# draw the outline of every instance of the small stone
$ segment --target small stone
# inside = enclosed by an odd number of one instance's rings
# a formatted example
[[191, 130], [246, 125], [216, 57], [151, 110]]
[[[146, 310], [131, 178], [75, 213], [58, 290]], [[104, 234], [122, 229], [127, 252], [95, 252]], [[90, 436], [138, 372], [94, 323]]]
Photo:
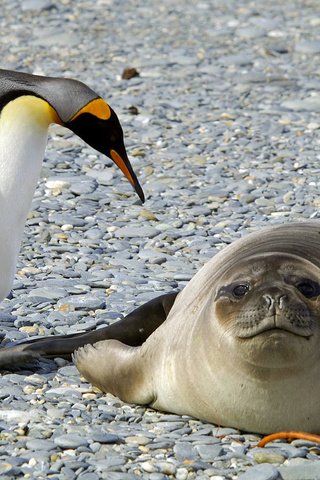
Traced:
[[45, 184], [47, 188], [54, 190], [56, 190], [54, 189], [60, 190], [61, 193], [64, 189], [68, 189], [70, 186], [70, 182], [65, 180], [53, 179], [48, 179], [46, 183]]
[[77, 195], [83, 195], [92, 193], [96, 188], [96, 182], [90, 181], [80, 181], [76, 183], [72, 183], [70, 187], [70, 192], [71, 192]]
[[104, 444], [112, 444], [119, 443], [120, 439], [119, 435], [106, 433], [101, 432], [97, 432], [92, 435], [92, 437], [93, 441], [98, 442]]
[[28, 449], [37, 451], [40, 450], [44, 450], [46, 451], [53, 450], [56, 446], [55, 442], [51, 441], [52, 440], [36, 439], [31, 439], [26, 442], [26, 446]]
[[283, 102], [281, 106], [289, 110], [298, 111], [307, 111], [319, 113], [320, 111], [320, 97], [313, 97], [311, 98], [306, 98], [301, 100], [297, 99], [288, 100]]
[[55, 7], [54, 3], [49, 0], [23, 0], [22, 4], [21, 2], [21, 7], [22, 11], [29, 11], [27, 10], [36, 11], [42, 11], [49, 10]]
[[132, 105], [132, 107], [131, 105], [128, 109], [128, 112], [133, 115], [138, 115], [139, 113], [139, 111], [137, 107]]
[[198, 458], [198, 456], [197, 452], [193, 446], [186, 442], [180, 442], [175, 444], [173, 449], [176, 456], [179, 461], [188, 460], [192, 460]]
[[115, 467], [123, 466], [126, 462], [126, 459], [122, 457], [124, 456], [113, 454], [115, 455], [109, 455], [107, 458], [103, 459], [97, 459], [94, 463], [96, 468], [95, 469], [99, 471], [102, 471], [110, 469], [115, 469]]
[[130, 151], [132, 152], [130, 152], [133, 157], [144, 157], [146, 154], [144, 149], [142, 148], [135, 148]]
[[164, 474], [167, 475], [175, 475], [176, 471], [176, 466], [170, 462], [158, 462], [155, 464], [159, 472]]
[[20, 470], [18, 469], [13, 465], [8, 462], [0, 462], [0, 475], [2, 475], [6, 477], [6, 478], [10, 476], [10, 478], [16, 477], [20, 472]]
[[72, 365], [68, 364], [70, 365], [64, 366], [59, 370], [59, 374], [67, 377], [70, 376], [78, 376], [78, 372], [79, 373], [75, 365]]
[[181, 467], [176, 470], [176, 480], [187, 480], [188, 476], [188, 470], [186, 468], [182, 467]]
[[156, 468], [155, 464], [150, 461], [146, 461], [142, 463], [141, 462], [141, 467], [145, 472], [150, 473], [157, 472], [157, 468]]
[[105, 300], [91, 295], [75, 295], [66, 297], [58, 301], [57, 306], [60, 311], [64, 311], [63, 308], [68, 305], [71, 306], [71, 309], [78, 310], [92, 310], [101, 309], [105, 307]]
[[149, 239], [154, 237], [159, 234], [158, 230], [155, 228], [150, 226], [132, 227], [128, 226], [130, 227], [124, 227], [118, 228], [115, 232], [115, 237], [118, 238], [145, 238]]
[[97, 394], [91, 393], [84, 393], [82, 396], [83, 399], [85, 400], [92, 401], [90, 400], [95, 400], [97, 398], [96, 395]]
[[320, 41], [318, 40], [312, 40], [306, 41], [308, 40], [305, 40], [298, 42], [295, 47], [295, 50], [300, 53], [311, 54], [319, 54], [320, 52]]
[[65, 297], [66, 295], [66, 289], [63, 288], [50, 286], [51, 287], [43, 287], [32, 289], [29, 294], [30, 297], [39, 297], [39, 299], [43, 298], [44, 301], [54, 299], [54, 300]]
[[254, 454], [254, 458], [257, 463], [260, 464], [264, 463], [277, 464], [281, 464], [285, 461], [285, 457], [279, 454], [266, 452], [267, 453], [259, 453], [261, 452]]
[[45, 393], [46, 397], [51, 398], [67, 396], [77, 397], [78, 398], [82, 398], [81, 391], [74, 387], [70, 386], [65, 386], [67, 387], [59, 387], [48, 389]]
[[111, 169], [107, 170], [97, 170], [91, 169], [87, 171], [86, 172], [87, 175], [94, 178], [100, 185], [109, 185], [112, 183], [114, 175]]
[[101, 476], [100, 478], [96, 473], [92, 472], [83, 472], [85, 473], [81, 473], [77, 476], [77, 480], [100, 480]]
[[[279, 478], [279, 473], [277, 469], [273, 466], [268, 464], [264, 464], [262, 465], [258, 465], [248, 469], [246, 472], [238, 477], [238, 480], [278, 480]], [[302, 480], [301, 478], [298, 480]]]
[[64, 313], [68, 313], [74, 311], [75, 311], [75, 306], [70, 303], [66, 303], [63, 301], [64, 302], [59, 302], [59, 303], [56, 308], [57, 308], [57, 310]]
[[216, 457], [218, 457], [222, 454], [223, 450], [223, 448], [219, 445], [196, 445], [195, 448], [198, 452], [202, 460], [207, 461], [214, 461]]
[[126, 443], [130, 443], [140, 445], [146, 445], [151, 442], [151, 439], [143, 436], [127, 436], [125, 440]]
[[23, 391], [25, 394], [30, 395], [34, 393], [36, 389], [36, 387], [30, 385], [26, 385], [23, 389]]
[[26, 333], [30, 335], [38, 334], [39, 332], [39, 327], [35, 325], [31, 326], [23, 326], [19, 328], [20, 331]]
[[127, 80], [131, 79], [132, 78], [136, 77], [140, 75], [137, 69], [133, 67], [128, 67], [123, 70], [121, 78]]
[[12, 409], [8, 410], [4, 409], [0, 410], [0, 420], [3, 420], [7, 422], [12, 422], [17, 424], [20, 423], [24, 423], [29, 421], [31, 416], [31, 413], [27, 411], [21, 410]]
[[57, 419], [61, 419], [63, 418], [65, 413], [64, 410], [61, 410], [57, 408], [51, 407], [47, 409], [47, 414], [49, 418], [54, 420]]
[[81, 446], [86, 446], [88, 445], [88, 441], [83, 437], [79, 435], [71, 434], [66, 434], [54, 438], [53, 440], [55, 444], [61, 448], [66, 449], [70, 448], [72, 449], [77, 448]]
[[304, 461], [302, 465], [285, 465], [278, 467], [279, 472], [283, 480], [320, 480], [320, 462], [316, 461], [312, 461], [308, 462]]
[[145, 209], [141, 209], [139, 213], [139, 217], [140, 217], [144, 219], [155, 221], [157, 221], [157, 219], [155, 215], [149, 210]]

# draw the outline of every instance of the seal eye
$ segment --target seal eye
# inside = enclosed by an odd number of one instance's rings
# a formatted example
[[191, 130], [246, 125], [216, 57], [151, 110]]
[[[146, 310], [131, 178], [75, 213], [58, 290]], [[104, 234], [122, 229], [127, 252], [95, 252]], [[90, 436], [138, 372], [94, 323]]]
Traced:
[[232, 292], [234, 296], [234, 297], [239, 298], [243, 297], [249, 290], [249, 286], [246, 284], [238, 284], [233, 288]]
[[296, 285], [296, 288], [307, 298], [311, 298], [319, 295], [320, 293], [320, 289], [318, 284], [310, 280], [303, 280]]

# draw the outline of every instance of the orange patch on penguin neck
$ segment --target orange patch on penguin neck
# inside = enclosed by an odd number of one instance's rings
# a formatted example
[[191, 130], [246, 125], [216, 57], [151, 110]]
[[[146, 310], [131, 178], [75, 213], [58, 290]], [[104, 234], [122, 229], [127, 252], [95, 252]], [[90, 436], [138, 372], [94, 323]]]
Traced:
[[74, 120], [79, 116], [84, 113], [89, 113], [102, 120], [107, 120], [110, 118], [111, 114], [111, 110], [108, 104], [101, 98], [96, 98], [80, 109], [69, 121], [73, 121]]

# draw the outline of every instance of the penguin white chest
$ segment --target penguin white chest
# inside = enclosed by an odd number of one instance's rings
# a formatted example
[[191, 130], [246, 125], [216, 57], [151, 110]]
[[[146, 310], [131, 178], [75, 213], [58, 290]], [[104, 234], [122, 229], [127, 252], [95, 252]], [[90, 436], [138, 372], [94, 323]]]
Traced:
[[15, 268], [26, 219], [39, 176], [47, 142], [48, 128], [51, 122], [57, 122], [57, 116], [53, 108], [42, 99], [30, 95], [19, 97], [9, 102], [2, 110], [0, 114], [0, 240], [0, 299], [4, 298], [10, 291], [14, 275]]

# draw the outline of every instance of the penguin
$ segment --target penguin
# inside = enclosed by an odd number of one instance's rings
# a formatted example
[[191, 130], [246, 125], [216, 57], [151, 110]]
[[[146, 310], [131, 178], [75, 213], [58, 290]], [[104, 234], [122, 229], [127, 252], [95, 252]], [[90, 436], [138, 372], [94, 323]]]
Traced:
[[125, 148], [122, 129], [116, 113], [100, 96], [85, 84], [75, 79], [34, 75], [15, 71], [0, 69], [0, 300], [6, 297], [10, 291], [13, 282], [16, 264], [22, 238], [25, 223], [39, 176], [47, 142], [49, 124], [55, 123], [70, 129], [92, 147], [110, 158], [120, 169], [132, 185], [143, 203], [144, 194], [130, 163]]

